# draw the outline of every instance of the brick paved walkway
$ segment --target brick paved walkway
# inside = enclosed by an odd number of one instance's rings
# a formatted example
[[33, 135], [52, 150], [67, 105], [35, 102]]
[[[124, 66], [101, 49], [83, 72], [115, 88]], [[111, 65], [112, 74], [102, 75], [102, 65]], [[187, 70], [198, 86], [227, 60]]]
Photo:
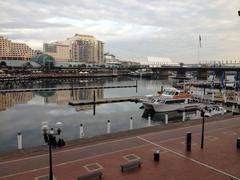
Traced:
[[[193, 125], [189, 127], [183, 127], [135, 136], [91, 145], [67, 149], [54, 153], [53, 158], [54, 166], [53, 171], [57, 180], [76, 180], [77, 176], [84, 174], [97, 168], [103, 172], [103, 179], [110, 180], [115, 179], [148, 180], [157, 180], [161, 179], [168, 180], [196, 180], [200, 179], [209, 180], [240, 180], [240, 150], [236, 150], [236, 140], [240, 133], [240, 117], [211, 122], [205, 124], [205, 140], [204, 149], [200, 149], [201, 125]], [[48, 154], [44, 154], [20, 159], [0, 162], [0, 180], [4, 179], [15, 180], [24, 180], [45, 179], [44, 176], [48, 174]], [[142, 168], [133, 171], [122, 173], [120, 169], [120, 164], [127, 162], [131, 158], [140, 158], [142, 162]], [[192, 132], [193, 147], [190, 153], [185, 151], [185, 135], [188, 130]], [[160, 148], [160, 162], [153, 162], [153, 151]]]

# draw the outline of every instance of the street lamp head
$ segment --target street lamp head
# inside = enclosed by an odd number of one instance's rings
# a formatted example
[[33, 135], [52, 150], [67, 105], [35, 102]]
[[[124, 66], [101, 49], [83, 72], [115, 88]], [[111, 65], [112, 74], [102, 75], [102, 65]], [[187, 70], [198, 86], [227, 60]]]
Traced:
[[51, 128], [49, 133], [52, 135], [54, 134], [54, 132], [53, 128]]
[[61, 127], [62, 125], [63, 127], [63, 123], [61, 122], [57, 122], [56, 125], [57, 126]]

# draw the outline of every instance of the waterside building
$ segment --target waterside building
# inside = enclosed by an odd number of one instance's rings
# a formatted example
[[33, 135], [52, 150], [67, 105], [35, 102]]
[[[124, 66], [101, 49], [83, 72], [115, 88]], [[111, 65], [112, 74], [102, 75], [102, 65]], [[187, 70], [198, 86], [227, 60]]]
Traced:
[[49, 55], [53, 57], [56, 61], [70, 61], [70, 50], [69, 45], [65, 44], [61, 42], [55, 42], [53, 43], [44, 43], [43, 46], [43, 51], [44, 53]]
[[48, 43], [44, 43], [43, 46], [43, 52], [46, 54], [53, 56], [57, 62], [61, 61], [62, 62], [67, 61], [74, 62], [89, 63], [96, 64], [100, 64], [104, 63], [104, 58], [103, 54], [104, 44], [102, 41], [97, 40], [94, 36], [88, 35], [75, 34], [73, 37], [69, 38], [62, 42]]
[[7, 39], [2, 36], [0, 36], [0, 60], [10, 60], [8, 59], [17, 60], [29, 60], [31, 59], [33, 55], [33, 51], [29, 46], [24, 43], [19, 43], [13, 42]]

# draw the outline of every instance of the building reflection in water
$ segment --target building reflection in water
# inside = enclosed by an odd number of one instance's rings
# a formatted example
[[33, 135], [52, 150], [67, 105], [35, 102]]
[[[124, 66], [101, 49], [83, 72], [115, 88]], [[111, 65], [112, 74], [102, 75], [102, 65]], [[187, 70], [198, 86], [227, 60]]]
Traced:
[[[93, 98], [94, 92], [95, 90], [96, 99], [102, 99], [104, 96], [104, 90], [102, 89], [96, 89], [98, 90], [90, 89], [78, 89], [80, 90], [64, 91], [56, 91], [55, 93], [48, 96], [45, 94], [44, 98], [45, 103], [55, 103], [59, 105], [68, 105], [69, 101], [74, 100], [82, 101], [87, 100], [92, 100]], [[78, 106], [76, 107], [76, 111], [82, 111], [94, 109], [92, 105], [81, 105], [83, 106]]]
[[31, 92], [17, 92], [15, 93], [0, 93], [0, 111], [4, 111], [7, 110], [7, 109], [12, 107], [17, 104], [25, 104], [29, 102], [33, 97], [33, 93]]
[[[77, 100], [81, 101], [85, 100], [89, 100], [93, 99], [93, 95], [95, 90], [96, 99], [102, 99], [104, 96], [104, 90], [102, 89], [96, 89], [98, 90], [90, 89], [82, 89], [80, 90], [67, 91], [45, 92], [39, 92], [35, 94], [37, 94], [44, 98], [44, 102], [45, 104], [52, 103], [59, 105], [68, 105], [69, 101], [73, 100]], [[31, 100], [33, 99], [34, 95], [32, 92], [16, 92], [14, 93], [0, 93], [0, 111], [4, 111], [12, 107], [17, 104], [26, 104]], [[81, 111], [94, 109], [92, 105], [84, 105], [82, 106], [78, 106], [76, 107], [76, 111]]]

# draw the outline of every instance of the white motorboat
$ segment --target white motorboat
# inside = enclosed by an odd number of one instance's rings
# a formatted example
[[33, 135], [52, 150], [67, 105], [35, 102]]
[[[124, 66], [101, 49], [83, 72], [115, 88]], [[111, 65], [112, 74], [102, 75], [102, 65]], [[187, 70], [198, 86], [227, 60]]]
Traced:
[[150, 69], [138, 69], [140, 70], [133, 71], [129, 73], [130, 76], [141, 77], [149, 77], [153, 75], [153, 71]]
[[208, 107], [204, 114], [205, 117], [211, 117], [215, 115], [224, 115], [222, 114], [226, 113], [226, 109], [221, 106], [211, 106], [213, 107]]
[[162, 112], [175, 111], [180, 109], [191, 108], [198, 108], [196, 107], [200, 104], [196, 103], [193, 103], [192, 100], [192, 96], [190, 93], [174, 88], [167, 88], [158, 96], [153, 96], [148, 99], [143, 100], [142, 102], [145, 109], [152, 109], [156, 112]]

